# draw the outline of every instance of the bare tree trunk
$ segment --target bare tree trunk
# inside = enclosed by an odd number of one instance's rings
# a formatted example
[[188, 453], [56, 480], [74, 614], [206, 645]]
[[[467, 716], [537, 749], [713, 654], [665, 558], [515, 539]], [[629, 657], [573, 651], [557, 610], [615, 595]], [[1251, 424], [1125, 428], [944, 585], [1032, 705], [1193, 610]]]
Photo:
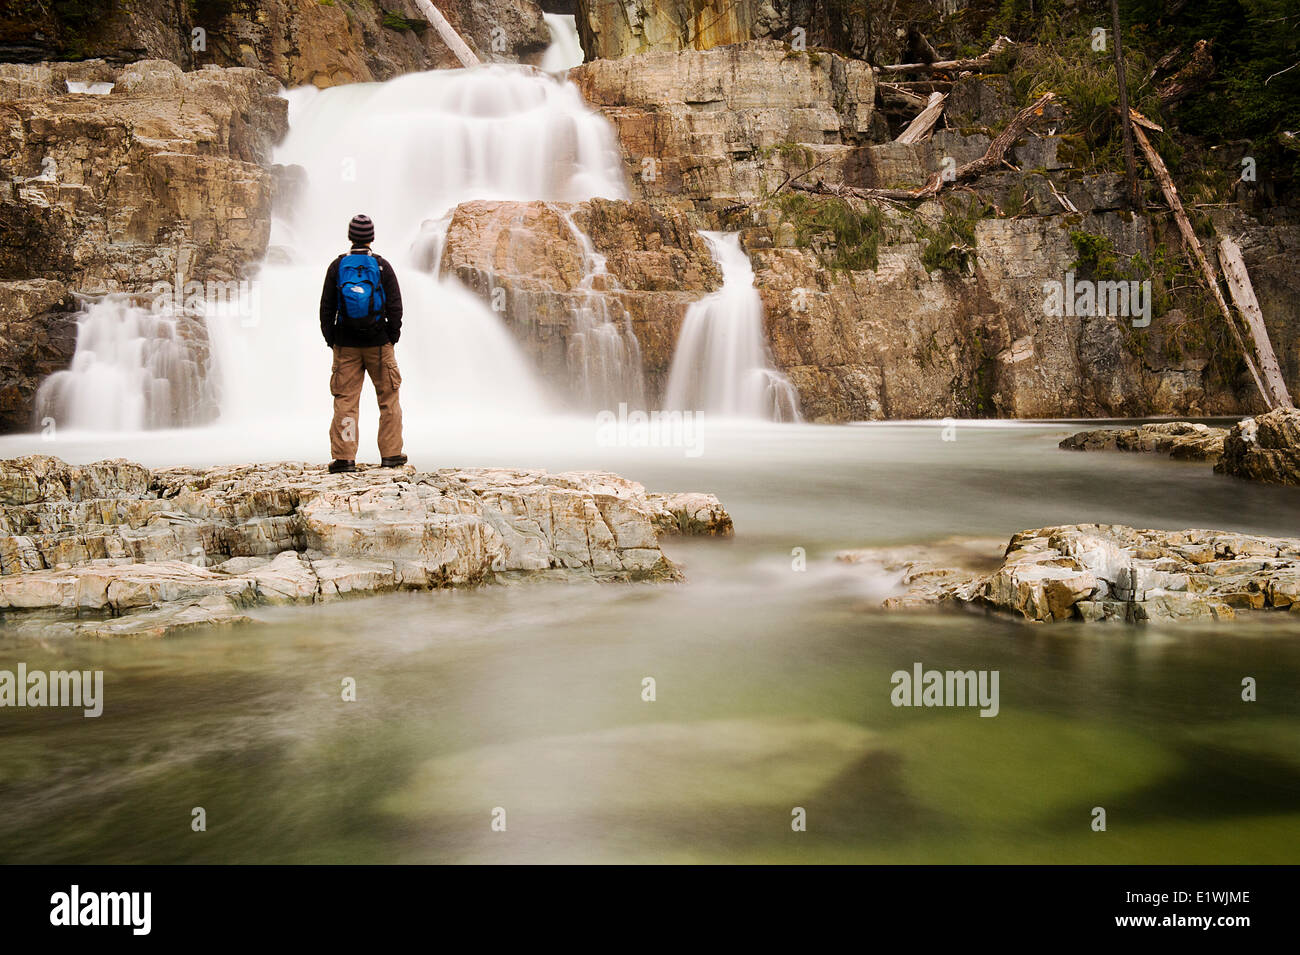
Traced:
[[925, 109], [915, 117], [907, 127], [896, 139], [897, 143], [913, 144], [923, 141], [928, 137], [943, 112], [946, 94], [936, 92], [931, 94], [929, 101]]
[[998, 55], [1005, 50], [1014, 48], [1015, 44], [1007, 37], [999, 36], [985, 53], [978, 57], [928, 63], [896, 64], [878, 67], [879, 71], [888, 73], [901, 72], [971, 71], [980, 71], [993, 65]]
[[1110, 0], [1113, 40], [1113, 47], [1118, 88], [1118, 95], [1123, 133], [1127, 195], [1130, 208], [1141, 211], [1141, 201], [1138, 189], [1132, 125], [1129, 108], [1125, 63], [1123, 54], [1118, 4], [1118, 0]]
[[441, 13], [430, 0], [415, 0], [418, 7], [465, 68], [481, 65], [480, 60]]
[[1294, 406], [1270, 340], [1265, 322], [1246, 267], [1239, 248], [1231, 238], [1220, 239], [1219, 258], [1233, 301], [1244, 320], [1252, 339], [1263, 378], [1271, 393], [1275, 406], [1289, 408]]
[[1206, 283], [1232, 333], [1250, 373], [1267, 409], [1271, 410], [1274, 405], [1270, 392], [1266, 387], [1221, 290], [1215, 273], [1205, 254], [1185, 211], [1168, 171], [1159, 155], [1154, 149], [1140, 127], [1134, 126], [1134, 133], [1164, 194], [1184, 242], [1198, 265]]

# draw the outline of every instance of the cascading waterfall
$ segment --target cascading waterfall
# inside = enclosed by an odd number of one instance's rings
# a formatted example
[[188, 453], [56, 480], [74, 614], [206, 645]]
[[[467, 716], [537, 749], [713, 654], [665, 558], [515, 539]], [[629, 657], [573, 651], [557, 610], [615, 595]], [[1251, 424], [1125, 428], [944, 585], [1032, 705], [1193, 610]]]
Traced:
[[154, 306], [145, 307], [122, 295], [109, 297], [90, 306], [78, 318], [76, 350], [70, 368], [47, 377], [39, 389], [35, 401], [37, 423], [49, 420], [73, 430], [125, 432], [170, 426], [189, 426], [207, 423], [216, 417], [219, 400], [216, 376], [210, 373], [208, 352], [201, 320], [192, 314]]
[[771, 366], [763, 329], [764, 311], [761, 298], [754, 284], [754, 269], [736, 234], [701, 231], [722, 271], [724, 287], [689, 306], [673, 358], [664, 403], [669, 410], [693, 410], [726, 417], [755, 418], [778, 421], [800, 421], [798, 394], [787, 378]]
[[[271, 433], [272, 418], [323, 424], [329, 420], [328, 355], [319, 332], [317, 310], [326, 265], [347, 247], [345, 226], [353, 214], [365, 211], [377, 224], [375, 251], [392, 261], [402, 286], [405, 314], [398, 356], [403, 369], [403, 402], [408, 422], [538, 414], [548, 406], [545, 390], [515, 340], [488, 306], [454, 280], [438, 278], [437, 269], [451, 211], [468, 199], [577, 202], [596, 197], [623, 198], [626, 188], [613, 132], [602, 116], [587, 107], [574, 87], [532, 69], [495, 65], [480, 68], [410, 74], [382, 84], [353, 84], [324, 90], [308, 87], [288, 91], [290, 131], [273, 160], [306, 171], [291, 199], [276, 208], [268, 251], [256, 274], [256, 310], [207, 307], [206, 326], [219, 378], [204, 385], [209, 400], [219, 394], [221, 423]], [[58, 425], [79, 428], [184, 426], [196, 422], [192, 413], [166, 415], [167, 404], [132, 391], [158, 363], [144, 341], [163, 327], [143, 324], [139, 316], [108, 305], [92, 307], [80, 321], [94, 330], [95, 352], [79, 359], [49, 390]], [[372, 434], [376, 412], [363, 401], [362, 440]], [[115, 380], [113, 394], [103, 384]]]
[[328, 403], [318, 363], [284, 360], [320, 343], [314, 312], [326, 264], [345, 247], [346, 222], [362, 210], [377, 222], [375, 249], [393, 262], [401, 283], [406, 314], [398, 356], [404, 370], [403, 401], [407, 417], [453, 415], [462, 420], [494, 414], [528, 415], [548, 406], [544, 388], [510, 333], [488, 306], [454, 280], [437, 277], [449, 216], [459, 203], [472, 199], [581, 201], [596, 196], [620, 197], [625, 191], [612, 132], [602, 117], [586, 108], [575, 88], [525, 68], [489, 67], [408, 75], [383, 84], [357, 84], [321, 91], [309, 87], [289, 92], [291, 132], [274, 159], [306, 169], [306, 183], [289, 209], [274, 222], [270, 250], [259, 276], [262, 292], [261, 320], [253, 328], [226, 335], [220, 352], [242, 381], [260, 382], [223, 406], [223, 418], [256, 419], [270, 407], [306, 412], [314, 405], [326, 416]]
[[632, 329], [630, 317], [622, 306], [605, 294], [619, 287], [616, 279], [608, 272], [606, 258], [595, 250], [589, 238], [581, 231], [568, 213], [550, 205], [583, 249], [584, 268], [577, 303], [571, 310], [572, 325], [569, 341], [568, 365], [577, 377], [584, 407], [609, 410], [624, 402], [634, 409], [645, 405], [644, 371], [639, 343]]
[[543, 16], [551, 35], [551, 44], [544, 53], [540, 68], [547, 72], [554, 73], [563, 72], [581, 64], [584, 60], [584, 53], [581, 47], [574, 15], [552, 14], [546, 12]]

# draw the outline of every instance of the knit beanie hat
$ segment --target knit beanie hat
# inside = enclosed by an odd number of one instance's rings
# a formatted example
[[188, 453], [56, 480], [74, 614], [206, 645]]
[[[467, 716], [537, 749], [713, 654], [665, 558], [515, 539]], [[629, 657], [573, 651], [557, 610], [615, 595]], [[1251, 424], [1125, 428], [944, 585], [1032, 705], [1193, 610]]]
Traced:
[[375, 234], [374, 225], [371, 219], [362, 213], [351, 218], [348, 229], [348, 239], [355, 245], [368, 245], [373, 242]]

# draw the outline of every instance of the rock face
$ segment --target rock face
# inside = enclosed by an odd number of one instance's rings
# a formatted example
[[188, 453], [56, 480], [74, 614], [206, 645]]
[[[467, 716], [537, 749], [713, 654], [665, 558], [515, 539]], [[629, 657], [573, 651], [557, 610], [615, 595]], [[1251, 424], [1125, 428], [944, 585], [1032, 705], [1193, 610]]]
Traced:
[[[973, 226], [976, 242], [963, 268], [955, 271], [926, 269], [927, 223], [944, 216], [937, 203], [883, 219], [876, 268], [834, 268], [834, 236], [801, 246], [794, 230], [802, 213], [759, 201], [735, 217], [711, 216], [662, 200], [595, 200], [580, 204], [472, 202], [456, 208], [446, 237], [441, 267], [492, 302], [551, 381], [576, 381], [571, 345], [594, 301], [615, 321], [628, 323], [638, 343], [651, 408], [661, 399], [682, 319], [689, 305], [720, 286], [721, 277], [696, 227], [738, 227], [755, 269], [775, 365], [796, 385], [805, 418], [826, 422], [891, 418], [1136, 416], [1155, 413], [1234, 413], [1238, 399], [1209, 383], [1206, 357], [1166, 354], [1153, 324], [1139, 344], [1125, 320], [1106, 316], [1048, 316], [1043, 307], [1043, 278], [1068, 272], [1077, 253], [1070, 239], [1071, 221], [1062, 216], [980, 219]], [[1135, 249], [1145, 242], [1145, 227], [1111, 212], [1097, 212], [1086, 220], [1090, 230], [1112, 236], [1118, 249]], [[592, 250], [605, 259], [605, 274], [593, 277], [584, 244], [569, 222], [589, 236]]]
[[756, 197], [779, 186], [799, 157], [810, 153], [837, 169], [850, 159], [856, 146], [870, 141], [875, 96], [875, 75], [866, 63], [826, 53], [795, 53], [769, 40], [705, 52], [653, 53], [622, 60], [595, 60], [569, 72], [588, 103], [602, 110], [617, 129], [631, 179], [646, 196], [683, 196], [701, 204], [720, 206]]
[[1203, 424], [1186, 422], [1164, 422], [1143, 425], [1133, 428], [1108, 428], [1079, 432], [1059, 442], [1060, 449], [1084, 451], [1113, 450], [1133, 452], [1152, 452], [1168, 454], [1171, 458], [1185, 460], [1218, 460], [1223, 451], [1228, 429], [1211, 427]]
[[850, 0], [596, 0], [577, 0], [576, 20], [586, 59], [613, 58], [655, 51], [700, 50], [764, 38], [802, 44], [809, 49], [825, 49], [868, 60], [876, 52], [882, 62], [897, 62], [902, 47], [898, 38], [912, 16], [937, 20], [941, 14], [959, 13], [967, 0], [947, 0], [943, 3], [908, 4], [903, 11], [890, 4], [885, 10]]
[[[721, 286], [721, 277], [705, 241], [681, 212], [644, 203], [597, 199], [577, 204], [476, 201], [460, 205], [454, 212], [444, 243], [441, 267], [492, 304], [550, 382], [569, 382], [571, 401], [581, 406], [583, 377], [581, 341], [592, 318], [626, 329], [634, 336], [652, 407], [663, 391], [682, 320], [690, 304]], [[598, 267], [590, 258], [592, 252], [604, 259]]]
[[73, 297], [62, 283], [52, 279], [35, 278], [26, 280], [0, 282], [0, 432], [27, 431], [32, 425], [32, 410], [35, 395], [40, 383], [49, 375], [70, 365], [76, 344], [76, 323], [73, 312], [75, 305]]
[[[324, 87], [350, 82], [388, 79], [406, 72], [460, 66], [412, 0], [387, 0], [382, 4], [348, 0], [139, 0], [129, 4], [25, 4], [0, 32], [0, 59], [23, 61], [102, 58], [118, 63], [150, 58], [166, 59], [189, 70], [208, 65], [249, 67], [266, 71], [287, 87], [312, 83]], [[535, 0], [439, 0], [438, 8], [483, 60], [537, 61], [549, 42], [549, 34]]]
[[1155, 531], [1122, 526], [1084, 524], [1025, 531], [1014, 535], [993, 572], [983, 572], [974, 560], [946, 562], [926, 553], [908, 555], [863, 551], [840, 555], [843, 561], [875, 565], [899, 576], [900, 590], [885, 605], [895, 607], [950, 603], [988, 608], [1040, 623], [1066, 620], [1146, 622], [1231, 619], [1240, 613], [1254, 611], [1300, 611], [1300, 539], [1260, 537], [1213, 530]]
[[0, 610], [7, 619], [39, 611], [41, 621], [88, 616], [92, 619], [67, 625], [84, 635], [156, 634], [204, 622], [236, 622], [256, 604], [309, 603], [351, 594], [478, 584], [518, 574], [597, 580], [671, 580], [679, 575], [658, 544], [659, 533], [730, 534], [731, 520], [715, 497], [701, 494], [649, 495], [641, 485], [605, 472], [551, 473], [497, 469], [442, 470], [418, 475], [411, 467], [329, 475], [320, 467], [292, 464], [151, 471], [125, 460], [106, 461], [79, 467], [43, 455], [0, 461]]
[[[67, 365], [75, 345], [72, 292], [149, 291], [159, 282], [231, 282], [264, 253], [277, 183], [271, 165], [271, 149], [287, 128], [286, 105], [269, 76], [250, 69], [214, 69], [185, 73], [168, 61], [145, 61], [123, 68], [96, 61], [81, 63], [0, 64], [0, 95], [7, 103], [0, 120], [0, 218], [6, 224], [0, 244], [0, 427], [9, 432], [32, 427], [32, 398], [40, 380]], [[114, 84], [108, 95], [68, 94], [67, 82]]]
[[1300, 409], [1278, 409], [1263, 415], [1243, 420], [1233, 427], [1225, 440], [1222, 460], [1214, 469], [1218, 473], [1270, 483], [1300, 486]]
[[[696, 227], [741, 230], [764, 302], [774, 363], [796, 386], [805, 418], [825, 422], [920, 417], [1103, 417], [1236, 415], [1251, 403], [1248, 382], [1228, 380], [1212, 346], [1187, 335], [1188, 316], [1178, 303], [1140, 328], [1121, 315], [1047, 315], [1045, 285], [1078, 270], [1077, 233], [1106, 241], [1122, 262], [1176, 239], [1123, 212], [1119, 177], [1079, 174], [1062, 162], [1047, 120], [1011, 152], [1023, 170], [982, 176], [973, 213], [955, 195], [914, 208], [876, 208], [859, 201], [798, 193], [798, 186], [912, 187], [951, 163], [963, 164], [984, 154], [991, 130], [1005, 124], [1017, 102], [1003, 77], [961, 77], [951, 90], [950, 127], [915, 145], [900, 144], [876, 101], [875, 79], [865, 64], [822, 51], [798, 52], [768, 40], [734, 46], [650, 53], [585, 63], [569, 74], [588, 100], [610, 119], [618, 133], [633, 189], [658, 207], [684, 211]], [[1286, 374], [1300, 376], [1292, 361], [1289, 307], [1269, 311]], [[1248, 244], [1252, 270], [1269, 247], [1264, 237]], [[874, 243], [875, 255], [857, 254]]]

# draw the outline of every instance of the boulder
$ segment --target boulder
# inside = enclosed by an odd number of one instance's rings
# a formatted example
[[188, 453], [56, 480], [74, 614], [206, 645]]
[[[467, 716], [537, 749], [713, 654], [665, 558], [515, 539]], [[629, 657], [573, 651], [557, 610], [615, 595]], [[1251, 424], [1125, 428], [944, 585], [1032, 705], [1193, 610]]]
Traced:
[[1083, 524], [1029, 530], [1014, 535], [998, 558], [987, 541], [962, 541], [960, 546], [859, 550], [838, 555], [839, 560], [890, 574], [892, 587], [881, 602], [887, 608], [951, 605], [984, 608], [1034, 622], [1080, 621], [1145, 623], [1235, 619], [1256, 612], [1300, 612], [1300, 539], [1262, 537], [1215, 530], [1145, 531], [1122, 525]]
[[1300, 409], [1277, 409], [1266, 414], [1243, 420], [1233, 427], [1225, 439], [1222, 459], [1215, 467], [1216, 473], [1269, 483], [1300, 486]]
[[1064, 439], [1059, 444], [1060, 449], [1085, 451], [1108, 450], [1162, 453], [1179, 460], [1218, 460], [1222, 453], [1228, 430], [1190, 422], [1160, 422], [1129, 428], [1110, 428], [1082, 431]]

